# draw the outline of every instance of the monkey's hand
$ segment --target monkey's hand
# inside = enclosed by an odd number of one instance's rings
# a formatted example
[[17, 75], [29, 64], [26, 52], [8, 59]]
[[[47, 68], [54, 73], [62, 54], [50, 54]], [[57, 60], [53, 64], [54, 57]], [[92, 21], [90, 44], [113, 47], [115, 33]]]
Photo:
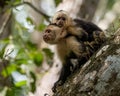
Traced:
[[53, 92], [55, 93], [57, 90], [56, 91], [57, 87], [58, 87], [62, 85], [63, 85], [63, 81], [62, 80], [58, 80], [60, 81], [57, 81], [54, 85], [52, 89]]

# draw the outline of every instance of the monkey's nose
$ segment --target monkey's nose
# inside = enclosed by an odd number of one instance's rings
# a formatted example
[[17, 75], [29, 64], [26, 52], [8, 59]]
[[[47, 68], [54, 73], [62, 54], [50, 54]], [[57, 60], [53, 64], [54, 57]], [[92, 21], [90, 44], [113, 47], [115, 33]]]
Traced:
[[59, 23], [58, 21], [58, 26], [61, 27], [63, 27], [63, 22], [61, 20]]
[[47, 35], [43, 35], [43, 39], [46, 40], [47, 39]]
[[48, 41], [50, 39], [49, 36], [45, 35], [43, 37], [44, 41]]

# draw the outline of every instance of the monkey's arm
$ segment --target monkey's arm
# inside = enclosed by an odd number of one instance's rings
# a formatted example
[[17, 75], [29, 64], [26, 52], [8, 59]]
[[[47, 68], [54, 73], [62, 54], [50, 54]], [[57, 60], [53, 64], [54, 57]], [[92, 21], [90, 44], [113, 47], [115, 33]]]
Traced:
[[80, 53], [82, 53], [86, 50], [84, 50], [84, 47], [82, 43], [83, 42], [77, 41], [77, 40], [75, 36], [71, 36], [67, 38], [66, 39], [66, 43], [68, 47], [69, 49], [70, 47], [70, 49], [75, 55], [79, 57], [79, 56], [83, 55]]
[[85, 32], [86, 31], [82, 29], [82, 28], [74, 26], [70, 26], [67, 28], [66, 29], [69, 35], [70, 34], [74, 36], [77, 36], [81, 41], [89, 39], [88, 38], [88, 34], [89, 33]]

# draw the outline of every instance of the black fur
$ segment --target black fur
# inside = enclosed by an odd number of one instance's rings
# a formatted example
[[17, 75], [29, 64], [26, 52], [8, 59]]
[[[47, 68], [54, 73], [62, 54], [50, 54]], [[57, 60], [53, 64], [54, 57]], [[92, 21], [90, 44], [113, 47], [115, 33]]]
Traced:
[[[95, 41], [93, 36], [93, 32], [98, 32], [95, 34], [100, 34], [98, 33], [103, 31], [97, 26], [91, 22], [89, 22], [82, 20], [78, 19], [74, 19], [75, 25], [76, 26], [81, 28], [87, 32], [88, 33], [88, 37], [86, 40], [84, 36], [81, 38], [80, 38], [76, 36], [75, 36], [78, 41], [78, 42], [83, 43], [83, 47], [85, 47], [84, 50], [85, 48], [84, 52], [87, 53], [87, 51], [89, 52], [88, 56], [89, 54], [88, 58], [87, 58], [83, 56], [79, 58], [80, 57], [76, 56], [72, 51], [65, 59], [66, 59], [66, 64], [63, 64], [63, 65], [59, 79], [55, 84], [53, 88], [53, 92], [57, 91], [56, 90], [56, 87], [61, 85], [65, 82], [67, 78], [72, 72], [71, 73], [71, 68], [75, 69], [73, 70], [80, 68], [80, 66], [87, 62], [87, 61], [90, 57], [100, 46], [100, 44], [98, 44], [94, 43], [96, 44], [92, 46], [95, 48], [92, 48], [89, 44], [85, 44], [86, 41], [90, 42]], [[79, 65], [75, 67], [77, 68], [73, 68], [73, 65], [71, 61], [70, 60], [73, 59], [77, 59], [79, 64], [77, 64]], [[70, 34], [69, 34], [64, 38], [68, 38], [70, 36], [74, 36]]]
[[98, 26], [91, 22], [86, 21], [84, 20], [78, 19], [74, 19], [74, 22], [77, 24], [75, 25], [82, 28], [89, 34], [90, 34], [94, 32], [95, 31], [102, 31]]
[[56, 92], [56, 88], [59, 86], [60, 86], [65, 83], [65, 82], [67, 78], [71, 73], [71, 67], [73, 67], [72, 62], [71, 64], [70, 59], [66, 58], [66, 64], [63, 64], [61, 71], [60, 76], [58, 80], [54, 85], [52, 89], [53, 92]]
[[[88, 39], [86, 40], [91, 41], [95, 40], [94, 39], [93, 37], [93, 33], [94, 31], [98, 32], [102, 32], [102, 30], [96, 25], [94, 23], [83, 20], [79, 19], [74, 19], [75, 25], [75, 26], [80, 27], [88, 33]], [[83, 38], [84, 40], [84, 37]]]

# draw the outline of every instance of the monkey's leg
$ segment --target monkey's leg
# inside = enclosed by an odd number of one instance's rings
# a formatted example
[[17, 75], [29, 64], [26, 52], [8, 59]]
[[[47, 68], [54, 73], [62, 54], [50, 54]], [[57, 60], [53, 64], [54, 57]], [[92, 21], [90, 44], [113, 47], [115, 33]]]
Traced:
[[70, 69], [71, 65], [70, 61], [68, 62], [67, 63], [63, 65], [60, 76], [58, 80], [54, 85], [52, 89], [53, 92], [56, 92], [56, 88], [59, 86], [60, 86], [65, 83], [65, 82], [67, 78], [71, 73]]
[[78, 28], [74, 26], [69, 26], [67, 29], [68, 33], [72, 35], [77, 37], [79, 40], [86, 41], [88, 38], [88, 33], [83, 30], [82, 28]]

